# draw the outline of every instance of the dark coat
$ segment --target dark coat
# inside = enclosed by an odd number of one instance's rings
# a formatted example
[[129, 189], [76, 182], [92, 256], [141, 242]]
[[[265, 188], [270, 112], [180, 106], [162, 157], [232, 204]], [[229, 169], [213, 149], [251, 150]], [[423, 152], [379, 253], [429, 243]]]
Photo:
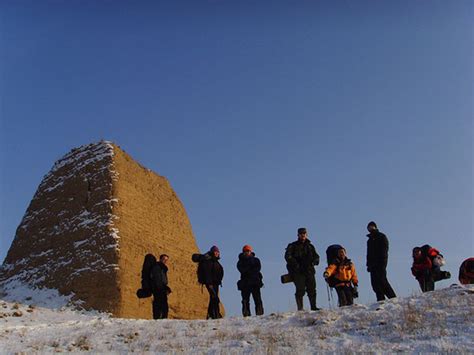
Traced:
[[238, 284], [239, 290], [248, 289], [255, 287], [259, 287], [259, 288], [263, 286], [263, 281], [262, 283], [263, 276], [260, 271], [261, 269], [261, 264], [259, 259], [252, 252], [248, 257], [244, 253], [240, 253], [237, 268], [241, 274], [241, 278]]
[[168, 282], [167, 274], [168, 268], [166, 265], [161, 262], [159, 262], [155, 264], [151, 271], [152, 286], [154, 291], [157, 291], [162, 290], [167, 288]]
[[210, 251], [202, 256], [198, 266], [198, 281], [203, 284], [210, 285], [221, 285], [224, 274], [223, 266], [219, 262], [220, 258], [216, 258]]
[[287, 268], [290, 274], [315, 274], [315, 270], [314, 266], [319, 264], [320, 258], [315, 248], [311, 243], [309, 239], [307, 239], [303, 242], [299, 240], [289, 244], [286, 249], [285, 255], [285, 259], [287, 262]]
[[421, 256], [420, 258], [416, 259], [414, 259], [411, 270], [413, 275], [419, 281], [428, 280], [432, 278], [431, 275], [432, 263], [429, 257]]
[[367, 235], [368, 239], [367, 242], [367, 264], [366, 262], [367, 270], [370, 272], [378, 270], [386, 270], [388, 259], [389, 242], [385, 234], [381, 233], [378, 230], [374, 232]]

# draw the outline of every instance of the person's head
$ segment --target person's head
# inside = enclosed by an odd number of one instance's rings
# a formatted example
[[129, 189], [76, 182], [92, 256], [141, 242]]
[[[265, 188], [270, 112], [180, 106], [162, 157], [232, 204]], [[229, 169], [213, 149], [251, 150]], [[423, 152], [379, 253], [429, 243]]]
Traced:
[[376, 223], [374, 221], [370, 221], [367, 226], [367, 229], [369, 233], [372, 233], [378, 230]]
[[346, 250], [344, 248], [340, 248], [342, 249], [339, 249], [337, 255], [339, 260], [344, 260], [346, 257]]
[[169, 256], [165, 254], [160, 255], [160, 259], [159, 257], [160, 262], [166, 265], [169, 259]]
[[243, 254], [249, 256], [247, 255], [251, 255], [252, 251], [253, 251], [251, 246], [249, 245], [244, 245], [242, 250]]
[[218, 247], [214, 245], [215, 246], [212, 246], [210, 250], [211, 254], [215, 257], [219, 257], [220, 255], [220, 251]]
[[299, 227], [297, 231], [298, 239], [301, 241], [305, 241], [307, 238], [307, 232], [306, 228], [302, 227], [300, 229]]
[[413, 249], [412, 254], [413, 258], [418, 259], [422, 256], [422, 252], [421, 248], [417, 247], [416, 247], [414, 248]]

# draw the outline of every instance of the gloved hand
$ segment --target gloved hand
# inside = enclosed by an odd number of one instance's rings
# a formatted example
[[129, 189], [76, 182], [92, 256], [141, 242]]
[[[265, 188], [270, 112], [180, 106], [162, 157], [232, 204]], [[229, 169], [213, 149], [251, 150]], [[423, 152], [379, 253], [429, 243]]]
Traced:
[[326, 280], [329, 276], [329, 273], [328, 272], [324, 272], [323, 276]]
[[356, 285], [354, 285], [352, 293], [353, 293], [353, 296], [354, 298], [358, 298], [359, 294], [358, 293], [358, 286]]

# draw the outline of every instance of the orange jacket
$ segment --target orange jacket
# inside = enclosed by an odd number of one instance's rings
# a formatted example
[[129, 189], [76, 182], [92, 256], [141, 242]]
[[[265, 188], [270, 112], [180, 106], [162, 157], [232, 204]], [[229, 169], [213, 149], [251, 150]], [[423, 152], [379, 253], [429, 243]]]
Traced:
[[338, 280], [343, 282], [351, 282], [355, 285], [359, 284], [358, 283], [358, 279], [354, 265], [349, 259], [345, 259], [344, 261], [338, 264], [331, 264], [326, 268], [325, 273], [327, 273], [328, 277], [334, 276]]

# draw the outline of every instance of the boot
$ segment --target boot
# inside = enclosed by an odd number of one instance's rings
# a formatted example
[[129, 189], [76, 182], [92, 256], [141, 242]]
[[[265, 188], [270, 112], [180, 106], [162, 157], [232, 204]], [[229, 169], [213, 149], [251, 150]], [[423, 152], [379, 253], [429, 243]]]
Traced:
[[303, 297], [301, 296], [296, 296], [296, 300], [297, 308], [298, 311], [302, 311], [303, 309]]
[[255, 308], [256, 314], [257, 315], [259, 316], [264, 314], [263, 304], [259, 303], [261, 304], [257, 304]]
[[244, 317], [251, 316], [250, 307], [250, 306], [249, 302], [242, 301], [242, 313]]
[[321, 309], [316, 306], [316, 295], [310, 295], [312, 296], [308, 296], [310, 302], [310, 306], [312, 311], [317, 311]]

